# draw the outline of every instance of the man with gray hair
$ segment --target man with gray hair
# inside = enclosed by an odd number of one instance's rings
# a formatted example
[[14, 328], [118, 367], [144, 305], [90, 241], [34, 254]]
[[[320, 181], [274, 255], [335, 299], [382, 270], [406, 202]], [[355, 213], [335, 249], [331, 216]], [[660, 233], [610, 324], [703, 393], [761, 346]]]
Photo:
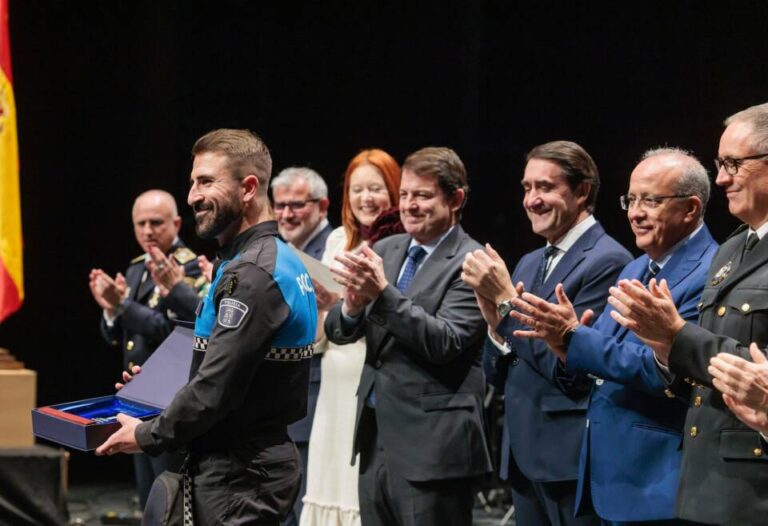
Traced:
[[751, 107], [728, 118], [719, 145], [716, 184], [725, 189], [731, 214], [744, 223], [720, 248], [712, 261], [699, 307], [698, 325], [679, 316], [666, 284], [652, 285], [648, 290], [625, 281], [612, 291], [611, 303], [615, 306], [614, 318], [624, 327], [631, 330], [653, 349], [658, 360], [691, 386], [691, 402], [686, 416], [680, 484], [677, 491], [676, 515], [683, 519], [709, 524], [764, 525], [768, 514], [768, 453], [758, 432], [745, 425], [727, 407], [708, 370], [710, 359], [723, 352], [751, 360], [749, 345], [754, 341], [762, 350], [768, 342], [768, 243], [765, 239], [768, 232], [768, 103]]
[[[327, 185], [321, 176], [309, 167], [290, 167], [281, 171], [272, 181], [273, 205], [280, 235], [294, 247], [319, 260], [323, 257], [327, 238], [333, 229], [327, 218], [327, 214], [329, 203]], [[289, 434], [296, 444], [301, 456], [303, 470], [306, 470], [308, 459], [308, 445], [319, 393], [321, 377], [321, 356], [318, 352], [311, 360], [310, 379], [308, 399], [307, 416], [295, 423], [289, 426]], [[306, 491], [306, 476], [304, 476], [292, 511], [282, 525], [287, 526], [298, 526], [303, 504], [302, 499]]]
[[[558, 284], [558, 304], [552, 304], [527, 292], [513, 302], [518, 309], [511, 315], [532, 328], [521, 337], [542, 339], [559, 359], [564, 375], [589, 374], [594, 378], [581, 453], [577, 494], [577, 513], [595, 511], [605, 524], [624, 524], [674, 519], [674, 496], [680, 474], [681, 453], [679, 447], [688, 401], [673, 392], [673, 378], [662, 368], [658, 367], [652, 350], [632, 333], [625, 330], [612, 318], [612, 308], [608, 306], [592, 327], [581, 323], [562, 286]], [[653, 277], [667, 282], [676, 308], [685, 319], [695, 320], [708, 266], [718, 247], [702, 220], [709, 196], [709, 180], [706, 170], [691, 153], [675, 148], [660, 148], [646, 152], [631, 175], [628, 193], [619, 199], [626, 212], [638, 246], [646, 253], [627, 265], [618, 278], [645, 285]]]
[[317, 172], [307, 167], [290, 167], [281, 171], [271, 184], [273, 195], [273, 204], [280, 234], [291, 245], [317, 259], [321, 259], [325, 249], [326, 240], [332, 229], [327, 218], [329, 203], [327, 186], [324, 180]]

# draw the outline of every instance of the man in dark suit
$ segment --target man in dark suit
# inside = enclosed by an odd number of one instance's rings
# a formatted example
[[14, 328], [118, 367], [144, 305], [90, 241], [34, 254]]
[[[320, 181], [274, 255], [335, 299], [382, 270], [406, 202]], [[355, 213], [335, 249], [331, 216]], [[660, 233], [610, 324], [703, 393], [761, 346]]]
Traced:
[[711, 359], [719, 353], [728, 353], [750, 360], [749, 345], [753, 341], [762, 349], [768, 344], [768, 243], [765, 239], [768, 229], [768, 103], [746, 109], [728, 118], [719, 144], [717, 184], [725, 189], [731, 213], [745, 223], [719, 249], [712, 262], [699, 306], [699, 324], [690, 323], [678, 314], [667, 283], [651, 281], [648, 289], [624, 280], [612, 293], [611, 304], [617, 309], [612, 314], [617, 321], [634, 332], [653, 349], [659, 361], [673, 373], [693, 387], [685, 424], [681, 478], [677, 493], [676, 514], [683, 519], [709, 524], [763, 525], [768, 517], [768, 455], [759, 433], [742, 423], [726, 406], [719, 391], [712, 388], [712, 377], [707, 370]]
[[[582, 444], [577, 501], [577, 511], [596, 511], [605, 524], [680, 524], [674, 520], [674, 497], [679, 479], [682, 454], [679, 450], [688, 400], [676, 396], [667, 384], [667, 377], [658, 369], [652, 350], [613, 319], [609, 305], [592, 327], [581, 325], [568, 298], [560, 292], [556, 306], [526, 292], [513, 303], [521, 310], [511, 313], [520, 321], [537, 330], [524, 331], [525, 337], [541, 338], [560, 359], [569, 373], [590, 373], [594, 379]], [[707, 172], [698, 160], [685, 151], [673, 148], [661, 148], [648, 151], [631, 175], [628, 193], [621, 198], [638, 246], [646, 253], [626, 266], [618, 278], [647, 282], [651, 277], [667, 280], [678, 311], [686, 320], [695, 321], [698, 316], [697, 306], [706, 281], [706, 273], [717, 246], [703, 222], [710, 186]]]
[[[329, 234], [333, 229], [327, 218], [329, 203], [327, 185], [318, 173], [307, 167], [290, 167], [281, 171], [271, 182], [275, 212], [280, 235], [291, 245], [318, 260], [322, 259]], [[321, 355], [317, 352], [312, 358], [310, 364], [310, 378], [307, 416], [295, 423], [289, 426], [289, 434], [296, 444], [302, 460], [302, 468], [305, 475], [308, 461], [308, 445], [319, 393], [321, 378]], [[283, 523], [284, 526], [297, 526], [303, 506], [302, 499], [306, 491], [306, 476], [303, 476], [300, 489], [292, 512]]]
[[[175, 200], [169, 193], [159, 190], [150, 190], [138, 196], [133, 206], [132, 217], [136, 239], [143, 251], [142, 255], [133, 259], [124, 276], [119, 273], [113, 278], [101, 269], [93, 269], [90, 274], [90, 289], [95, 300], [104, 310], [100, 325], [102, 335], [109, 344], [123, 349], [123, 369], [131, 372], [135, 365], [142, 365], [172, 330], [172, 318], [192, 320], [198, 299], [196, 292], [203, 284], [195, 254], [185, 246], [178, 236], [181, 219], [178, 215]], [[163, 471], [179, 469], [181, 458], [177, 455], [165, 455], [155, 458], [141, 454], [133, 456], [140, 501], [142, 510], [154, 479]], [[166, 289], [162, 288], [159, 282], [172, 275], [178, 277], [177, 285]]]
[[510, 277], [504, 262], [490, 246], [467, 255], [463, 269], [463, 280], [475, 289], [479, 305], [496, 341], [486, 343], [487, 360], [504, 383], [505, 411], [500, 472], [502, 478], [511, 479], [517, 524], [523, 526], [574, 524], [589, 525], [599, 522], [594, 514], [573, 519], [580, 447], [590, 385], [585, 376], [563, 374], [557, 360], [543, 341], [516, 338], [514, 332], [524, 327], [508, 314], [512, 309], [511, 301], [525, 288], [549, 302], [555, 302], [555, 286], [561, 282], [579, 317], [587, 308], [599, 314], [604, 307], [609, 287], [632, 256], [607, 234], [593, 216], [599, 184], [597, 168], [588, 153], [576, 143], [557, 141], [535, 147], [529, 152], [522, 182], [524, 193], [523, 204], [535, 233], [547, 239], [547, 246], [523, 256]]
[[362, 525], [471, 525], [474, 479], [492, 469], [484, 438], [482, 401], [485, 387], [479, 354], [485, 327], [470, 288], [460, 281], [461, 265], [465, 253], [480, 247], [458, 225], [468, 189], [464, 165], [454, 151], [447, 148], [425, 148], [410, 155], [404, 162], [400, 191], [400, 213], [406, 234], [395, 235], [363, 249], [361, 254], [348, 253], [338, 258], [346, 267], [336, 272], [345, 289], [343, 300], [328, 313], [325, 328], [329, 339], [343, 345], [365, 336], [367, 353], [359, 388], [354, 454], [360, 452], [359, 491]]

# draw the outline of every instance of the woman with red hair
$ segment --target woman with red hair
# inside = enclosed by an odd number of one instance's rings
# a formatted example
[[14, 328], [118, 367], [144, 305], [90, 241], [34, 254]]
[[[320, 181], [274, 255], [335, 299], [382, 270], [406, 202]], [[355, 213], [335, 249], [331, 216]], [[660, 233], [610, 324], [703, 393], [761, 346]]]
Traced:
[[[316, 346], [316, 352], [322, 351], [320, 390], [309, 445], [308, 465], [306, 470], [307, 486], [300, 522], [300, 526], [360, 526], [360, 519], [358, 496], [358, 460], [354, 466], [350, 465], [356, 410], [356, 392], [364, 362], [366, 350], [364, 338], [347, 345], [336, 345], [324, 339], [322, 344]], [[334, 258], [344, 252], [358, 249], [365, 243], [373, 244], [377, 239], [402, 231], [397, 207], [400, 179], [400, 166], [389, 154], [379, 149], [368, 149], [357, 154], [350, 162], [344, 174], [342, 214], [342, 226], [334, 230], [327, 239], [323, 262], [328, 266], [339, 265]], [[321, 328], [327, 312], [340, 298], [315, 283], [315, 289], [320, 313], [318, 324]]]

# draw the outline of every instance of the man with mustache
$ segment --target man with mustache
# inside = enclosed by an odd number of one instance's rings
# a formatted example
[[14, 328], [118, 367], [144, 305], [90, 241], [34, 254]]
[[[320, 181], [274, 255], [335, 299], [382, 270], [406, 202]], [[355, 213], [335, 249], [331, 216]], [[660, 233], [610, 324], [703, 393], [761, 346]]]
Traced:
[[195, 524], [275, 524], [289, 513], [299, 487], [300, 471], [298, 451], [287, 433], [287, 426], [306, 415], [308, 375], [318, 314], [311, 279], [295, 253], [279, 238], [267, 193], [272, 164], [268, 147], [254, 134], [246, 130], [219, 129], [202, 136], [193, 146], [193, 163], [188, 201], [195, 213], [197, 235], [205, 239], [216, 239], [221, 246], [209, 292], [198, 307], [195, 325], [194, 352], [189, 383], [178, 392], [168, 407], [156, 419], [146, 422], [121, 414], [117, 416], [122, 427], [97, 450], [97, 454], [143, 451], [151, 455], [184, 447], [189, 451], [187, 471], [191, 478]]
[[590, 385], [585, 376], [563, 374], [556, 358], [541, 340], [528, 341], [513, 336], [521, 324], [508, 315], [512, 309], [511, 301], [525, 288], [550, 302], [555, 302], [555, 286], [561, 282], [580, 317], [587, 309], [599, 314], [604, 307], [608, 291], [621, 269], [631, 258], [628, 252], [606, 233], [593, 216], [600, 180], [595, 162], [582, 147], [570, 141], [556, 141], [537, 146], [528, 153], [522, 184], [524, 193], [523, 204], [534, 232], [547, 240], [547, 246], [523, 256], [510, 277], [506, 265], [490, 246], [466, 255], [462, 278], [475, 290], [478, 303], [493, 337], [486, 345], [486, 357], [490, 374], [499, 377], [498, 383], [504, 383], [505, 413], [500, 472], [502, 478], [511, 480], [517, 522], [520, 526], [565, 525], [594, 525], [599, 519], [592, 513], [574, 519], [574, 511], [580, 448]]
[[[111, 346], [123, 348], [123, 370], [132, 371], [134, 367], [142, 365], [172, 330], [172, 319], [194, 319], [194, 310], [198, 301], [197, 292], [203, 285], [195, 254], [177, 237], [181, 223], [174, 197], [166, 191], [154, 189], [140, 194], [134, 202], [132, 213], [135, 238], [144, 253], [132, 260], [124, 275], [119, 273], [114, 278], [99, 268], [91, 270], [89, 284], [92, 295], [103, 311], [100, 327], [102, 335]], [[133, 457], [140, 507], [144, 507], [152, 484], [157, 476], [166, 470], [177, 470], [182, 463], [179, 455], [165, 454], [155, 458], [137, 454]], [[176, 286], [163, 288], [167, 276], [178, 276]]]
[[677, 313], [668, 282], [651, 280], [648, 289], [624, 279], [611, 292], [610, 304], [616, 309], [612, 314], [615, 320], [632, 331], [654, 350], [659, 362], [691, 386], [691, 397], [685, 423], [681, 477], [677, 492], [676, 513], [679, 518], [706, 524], [764, 525], [768, 514], [768, 451], [759, 433], [742, 422], [726, 405], [709, 369], [710, 360], [722, 352], [752, 361], [749, 347], [752, 342], [763, 350], [768, 342], [768, 211], [768, 103], [748, 108], [727, 118], [715, 162], [718, 171], [715, 183], [725, 189], [730, 213], [745, 223], [722, 244], [712, 261], [699, 305], [698, 325], [687, 321]]

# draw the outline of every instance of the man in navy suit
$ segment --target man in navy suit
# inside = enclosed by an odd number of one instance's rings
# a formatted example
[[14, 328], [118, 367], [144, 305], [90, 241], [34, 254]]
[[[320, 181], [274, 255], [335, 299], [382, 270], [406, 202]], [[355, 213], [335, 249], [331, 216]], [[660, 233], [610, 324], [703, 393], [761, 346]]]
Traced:
[[[568, 373], [587, 372], [595, 378], [588, 410], [581, 455], [577, 501], [577, 511], [596, 511], [605, 524], [676, 524], [674, 506], [682, 456], [681, 445], [688, 397], [677, 397], [668, 386], [672, 378], [659, 368], [653, 350], [612, 318], [610, 305], [592, 327], [581, 325], [567, 297], [558, 290], [558, 306], [527, 294], [513, 302], [520, 310], [512, 315], [537, 330], [527, 331], [526, 337], [542, 339], [559, 358]], [[695, 321], [708, 267], [718, 247], [702, 220], [710, 192], [708, 174], [699, 161], [685, 151], [673, 148], [660, 148], [646, 152], [631, 175], [628, 193], [620, 198], [636, 238], [636, 245], [646, 253], [625, 267], [619, 278], [647, 283], [651, 278], [666, 280], [679, 313], [686, 320]]]
[[547, 246], [523, 256], [511, 277], [504, 263], [490, 246], [466, 255], [462, 277], [475, 291], [479, 305], [495, 339], [486, 341], [486, 359], [505, 382], [505, 412], [500, 475], [511, 480], [517, 525], [524, 526], [573, 524], [582, 525], [598, 524], [597, 516], [589, 515], [574, 519], [574, 510], [580, 445], [588, 400], [589, 384], [586, 377], [563, 375], [557, 359], [543, 341], [516, 338], [513, 333], [524, 326], [508, 315], [512, 308], [511, 302], [524, 288], [553, 303], [556, 284], [562, 283], [579, 315], [588, 309], [600, 313], [604, 307], [609, 288], [615, 281], [620, 271], [631, 259], [630, 254], [605, 232], [593, 215], [599, 184], [597, 167], [587, 152], [577, 144], [566, 141], [556, 141], [535, 147], [528, 154], [523, 181], [524, 197], [523, 204], [534, 232], [547, 240]]
[[[291, 167], [283, 170], [272, 181], [273, 205], [280, 235], [291, 245], [318, 260], [322, 259], [328, 237], [333, 228], [327, 218], [329, 203], [327, 185], [321, 176], [315, 171], [307, 167]], [[295, 423], [289, 426], [289, 434], [296, 444], [302, 459], [302, 469], [306, 470], [308, 458], [308, 444], [319, 393], [321, 377], [321, 355], [316, 354], [311, 361], [307, 416]], [[283, 524], [287, 526], [297, 526], [303, 505], [302, 499], [306, 491], [306, 476], [304, 476], [292, 512]]]

